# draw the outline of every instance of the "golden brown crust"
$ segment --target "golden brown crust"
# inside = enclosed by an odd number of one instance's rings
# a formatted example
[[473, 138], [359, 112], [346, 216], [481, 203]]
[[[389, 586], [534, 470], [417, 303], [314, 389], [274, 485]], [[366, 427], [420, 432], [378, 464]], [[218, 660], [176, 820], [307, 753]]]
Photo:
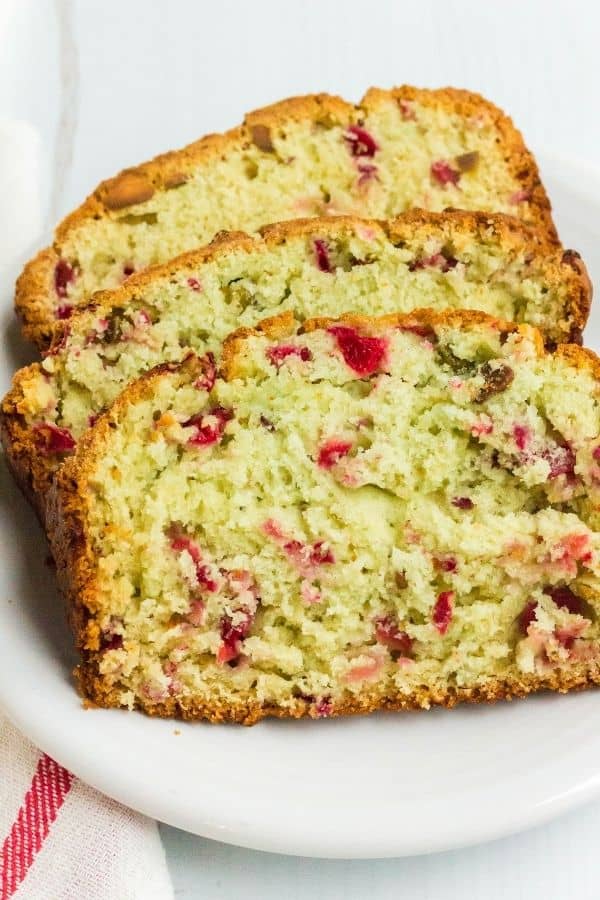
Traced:
[[[548, 690], [562, 693], [590, 688], [600, 684], [600, 667], [595, 663], [587, 667], [565, 670], [557, 669], [545, 676], [525, 675], [502, 678], [491, 678], [477, 686], [460, 688], [453, 685], [431, 689], [422, 687], [410, 693], [383, 696], [373, 691], [349, 696], [341, 702], [332, 704], [328, 717], [362, 715], [379, 711], [396, 712], [429, 708], [433, 706], [452, 708], [460, 703], [492, 703], [527, 697], [530, 693]], [[135, 708], [153, 717], [174, 718], [192, 721], [206, 720], [214, 724], [233, 723], [251, 726], [268, 717], [281, 718], [320, 718], [312, 702], [298, 698], [290, 709], [261, 704], [248, 694], [238, 704], [208, 703], [171, 697], [160, 703], [151, 703], [137, 696]], [[78, 687], [86, 702], [96, 706], [109, 708], [120, 706], [118, 689], [108, 687], [97, 669], [98, 659], [92, 658], [79, 665], [74, 672]]]
[[18, 398], [20, 394], [19, 382], [23, 374], [39, 370], [39, 364], [36, 363], [26, 369], [18, 372], [13, 381], [13, 387], [0, 406], [0, 440], [5, 451], [7, 463], [19, 487], [36, 512], [43, 526], [45, 519], [45, 502], [55, 469], [49, 458], [41, 454], [36, 444], [34, 433], [18, 410]]
[[[168, 372], [185, 382], [195, 379], [200, 372], [200, 361], [191, 353], [180, 365], [169, 363], [157, 367], [128, 386], [111, 407], [82, 438], [75, 453], [60, 469], [50, 490], [47, 509], [47, 529], [57, 567], [58, 578], [70, 611], [72, 625], [83, 661], [78, 671], [79, 684], [85, 696], [99, 706], [119, 706], [117, 689], [107, 687], [98, 671], [99, 653], [99, 632], [95, 617], [98, 606], [95, 554], [87, 530], [87, 512], [92, 502], [92, 494], [88, 489], [89, 478], [121, 418], [133, 404], [152, 396], [156, 382]], [[333, 715], [362, 713], [380, 709], [411, 709], [436, 704], [451, 706], [462, 701], [475, 702], [522, 696], [540, 688], [563, 691], [600, 683], [600, 669], [595, 664], [587, 668], [558, 670], [543, 678], [539, 676], [514, 676], [505, 680], [491, 680], [480, 686], [464, 689], [451, 686], [438, 690], [419, 689], [410, 695], [383, 696], [365, 693], [345, 700], [334, 709]], [[381, 317], [349, 315], [334, 319], [310, 319], [297, 330], [311, 331], [338, 321], [372, 333], [390, 327], [400, 327], [457, 325], [464, 328], [487, 326], [506, 334], [519, 332], [534, 338], [539, 355], [546, 353], [540, 333], [529, 325], [515, 325], [473, 310], [452, 310], [441, 312], [421, 310], [405, 315], [394, 314]], [[235, 706], [222, 704], [209, 705], [172, 698], [163, 703], [152, 704], [136, 699], [139, 708], [152, 715], [253, 723], [266, 716], [298, 717], [313, 714], [309, 703], [299, 700], [293, 710], [263, 706], [248, 696]], [[287, 313], [265, 321], [253, 329], [242, 329], [229, 337], [224, 344], [222, 375], [229, 379], [235, 377], [237, 356], [243, 351], [244, 341], [252, 334], [287, 335], [299, 327]], [[590, 351], [574, 345], [566, 345], [557, 350], [571, 365], [588, 369], [600, 380], [600, 359]]]
[[[576, 251], [565, 251], [544, 240], [531, 246], [529, 229], [520, 221], [506, 215], [454, 210], [444, 213], [412, 210], [390, 221], [365, 220], [354, 217], [296, 219], [264, 227], [259, 238], [240, 232], [221, 232], [205, 247], [186, 253], [167, 263], [135, 274], [116, 290], [96, 293], [89, 305], [76, 311], [68, 321], [58, 323], [53, 330], [52, 347], [59, 346], [67, 330], [75, 331], [80, 318], [92, 309], [102, 309], [107, 316], [112, 308], [125, 306], [148, 285], [177, 276], [185, 267], [196, 271], [203, 265], [233, 252], [260, 253], [299, 237], [310, 239], [371, 231], [374, 238], [387, 239], [396, 245], [435, 237], [442, 242], [495, 240], [507, 255], [521, 253], [527, 245], [531, 266], [536, 265], [541, 276], [550, 284], [564, 284], [566, 297], [565, 319], [570, 337], [578, 344], [591, 304], [591, 283], [583, 263]], [[11, 390], [4, 399], [0, 408], [0, 435], [14, 473], [27, 496], [31, 498], [43, 520], [44, 500], [56, 468], [51, 458], [38, 453], [34, 434], [22, 416], [22, 383], [40, 370], [39, 363], [16, 372]]]
[[551, 217], [551, 206], [541, 181], [535, 161], [509, 117], [479, 94], [451, 88], [433, 90], [402, 86], [388, 91], [375, 88], [368, 90], [363, 99], [355, 106], [336, 96], [320, 94], [290, 98], [247, 114], [242, 125], [222, 134], [210, 134], [180, 150], [168, 152], [138, 166], [126, 170], [100, 184], [81, 206], [65, 218], [57, 227], [53, 246], [28, 263], [20, 277], [15, 298], [16, 309], [23, 322], [23, 334], [42, 348], [48, 346], [53, 325], [52, 274], [47, 265], [47, 259], [58, 260], [62, 245], [72, 231], [88, 219], [101, 217], [148, 199], [158, 191], [171, 189], [185, 182], [190, 172], [214, 158], [255, 143], [269, 153], [270, 129], [281, 128], [290, 122], [311, 121], [325, 125], [358, 123], [362, 116], [392, 98], [399, 102], [417, 101], [424, 106], [433, 106], [468, 117], [484, 116], [492, 121], [498, 131], [506, 162], [528, 200], [521, 209], [515, 205], [515, 211], [548, 241], [558, 242], [557, 233]]

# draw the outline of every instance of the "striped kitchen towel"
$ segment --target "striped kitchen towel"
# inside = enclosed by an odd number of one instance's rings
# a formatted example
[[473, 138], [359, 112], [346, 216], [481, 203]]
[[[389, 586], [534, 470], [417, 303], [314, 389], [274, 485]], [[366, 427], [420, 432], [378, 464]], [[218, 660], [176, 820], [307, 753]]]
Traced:
[[172, 900], [173, 892], [156, 823], [105, 797], [83, 783], [45, 754], [41, 753], [4, 719], [0, 717], [0, 900], [121, 900]]

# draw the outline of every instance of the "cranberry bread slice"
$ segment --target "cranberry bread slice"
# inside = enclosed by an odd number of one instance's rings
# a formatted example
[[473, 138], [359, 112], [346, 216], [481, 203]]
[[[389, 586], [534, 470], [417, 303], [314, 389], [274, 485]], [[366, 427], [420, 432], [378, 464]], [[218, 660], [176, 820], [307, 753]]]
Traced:
[[221, 374], [207, 391], [203, 361], [192, 355], [179, 366], [165, 363], [129, 386], [84, 438], [56, 478], [49, 505], [49, 532], [82, 657], [78, 675], [84, 695], [98, 705], [138, 707], [152, 714], [252, 723], [264, 716], [320, 716], [519, 696], [544, 687], [564, 691], [600, 681], [600, 360], [573, 344], [545, 354], [540, 333], [471, 311], [312, 320], [297, 330], [290, 312], [232, 336], [225, 343]]
[[103, 182], [86, 201], [57, 228], [54, 243], [28, 264], [17, 283], [16, 306], [23, 321], [25, 335], [43, 347], [48, 342], [54, 320], [68, 317], [76, 306], [97, 290], [117, 287], [126, 276], [209, 241], [221, 229], [255, 230], [266, 223], [311, 215], [340, 214], [390, 218], [414, 206], [439, 211], [449, 206], [512, 213], [553, 240], [557, 238], [548, 201], [535, 162], [509, 118], [479, 95], [453, 89], [421, 90], [405, 86], [391, 90], [370, 89], [358, 106], [325, 94], [293, 98], [248, 114], [242, 126], [222, 135], [210, 135], [184, 149], [164, 155]]
[[[229, 234], [207, 248], [132, 278], [115, 292], [98, 295], [94, 304], [63, 323], [45, 360], [17, 372], [12, 390], [2, 404], [0, 427], [8, 457], [21, 485], [36, 501], [43, 517], [43, 503], [52, 474], [99, 411], [113, 400], [126, 383], [160, 361], [180, 359], [187, 348], [218, 355], [221, 341], [238, 326], [251, 326], [264, 317], [292, 308], [299, 319], [315, 315], [338, 315], [348, 310], [378, 314], [424, 306], [477, 308], [506, 318], [529, 321], [545, 329], [551, 342], [564, 341], [579, 335], [587, 316], [590, 300], [589, 282], [582, 263], [573, 252], [531, 246], [526, 229], [513, 218], [461, 212], [438, 214], [413, 211], [388, 224], [344, 218], [299, 220], [265, 229], [263, 239]], [[207, 357], [207, 379], [212, 378], [213, 357]]]

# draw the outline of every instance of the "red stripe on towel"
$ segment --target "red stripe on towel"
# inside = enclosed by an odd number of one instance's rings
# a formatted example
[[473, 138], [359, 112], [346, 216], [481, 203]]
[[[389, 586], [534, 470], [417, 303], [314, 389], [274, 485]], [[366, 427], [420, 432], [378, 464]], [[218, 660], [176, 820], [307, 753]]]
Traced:
[[0, 900], [8, 900], [16, 891], [28, 872], [42, 846], [74, 780], [72, 775], [44, 753], [39, 760], [30, 786], [9, 833], [4, 842], [0, 851]]

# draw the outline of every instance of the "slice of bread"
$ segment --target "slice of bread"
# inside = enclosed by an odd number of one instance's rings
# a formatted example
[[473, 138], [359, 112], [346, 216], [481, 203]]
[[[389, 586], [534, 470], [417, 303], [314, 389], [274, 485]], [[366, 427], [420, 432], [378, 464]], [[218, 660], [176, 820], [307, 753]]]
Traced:
[[519, 696], [544, 687], [564, 691], [600, 682], [600, 359], [573, 344], [545, 354], [540, 332], [469, 311], [313, 320], [297, 330], [290, 312], [233, 336], [225, 344], [221, 374], [207, 392], [204, 361], [192, 355], [179, 366], [165, 363], [129, 386], [84, 438], [56, 478], [49, 505], [49, 533], [82, 656], [79, 678], [84, 695], [98, 705], [136, 707], [155, 715], [252, 723], [264, 716], [322, 716]]
[[477, 308], [496, 315], [541, 326], [551, 343], [579, 339], [590, 305], [589, 279], [577, 254], [551, 246], [532, 245], [526, 228], [510, 217], [460, 212], [438, 214], [413, 211], [388, 224], [339, 217], [290, 222], [267, 228], [260, 239], [239, 234], [227, 235], [204, 249], [134, 277], [114, 292], [98, 295], [94, 303], [63, 323], [45, 360], [19, 371], [1, 409], [0, 426], [9, 461], [21, 485], [42, 511], [52, 474], [99, 411], [114, 399], [127, 382], [161, 361], [180, 359], [187, 348], [217, 355], [224, 337], [239, 326], [251, 326], [264, 317], [293, 309], [299, 320], [316, 315], [338, 315], [349, 310], [377, 314], [425, 306]]
[[254, 231], [267, 223], [311, 215], [344, 214], [388, 219], [414, 206], [437, 211], [450, 207], [511, 213], [556, 240], [549, 203], [534, 160], [508, 117], [477, 94], [452, 89], [420, 90], [407, 86], [387, 91], [371, 88], [358, 106], [324, 94], [289, 99], [249, 114], [242, 126], [224, 134], [208, 136], [182, 150], [166, 154], [102, 183], [90, 197], [58, 227], [53, 245], [29, 263], [17, 283], [16, 304], [27, 337], [45, 347], [51, 335], [53, 321], [70, 316], [73, 308], [97, 290], [116, 287], [130, 274], [208, 242], [220, 229]]

